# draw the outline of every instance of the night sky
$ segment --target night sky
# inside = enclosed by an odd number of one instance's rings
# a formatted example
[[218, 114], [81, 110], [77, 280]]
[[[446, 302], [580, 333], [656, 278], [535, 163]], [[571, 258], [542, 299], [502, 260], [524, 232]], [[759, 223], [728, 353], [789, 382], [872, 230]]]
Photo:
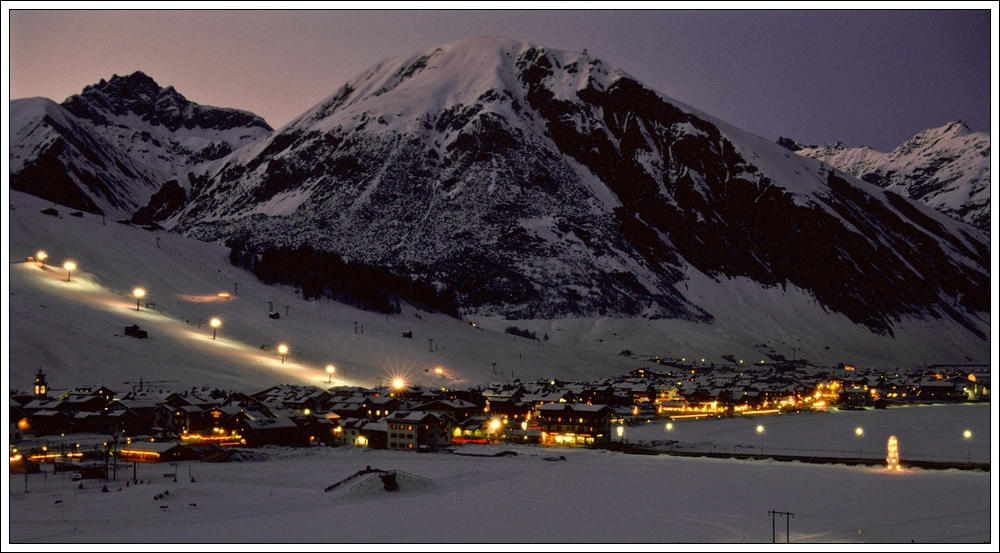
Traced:
[[782, 135], [812, 144], [841, 140], [849, 146], [868, 145], [887, 152], [922, 130], [962, 119], [975, 131], [991, 132], [991, 33], [991, 21], [996, 21], [995, 3], [971, 3], [979, 11], [616, 11], [67, 11], [9, 11], [9, 94], [11, 99], [43, 95], [58, 102], [103, 79], [140, 70], [198, 103], [253, 111], [277, 129], [337, 90], [341, 85], [381, 59], [416, 52], [469, 35], [505, 36], [552, 48], [587, 52], [621, 68], [654, 89], [732, 124], [773, 140]]

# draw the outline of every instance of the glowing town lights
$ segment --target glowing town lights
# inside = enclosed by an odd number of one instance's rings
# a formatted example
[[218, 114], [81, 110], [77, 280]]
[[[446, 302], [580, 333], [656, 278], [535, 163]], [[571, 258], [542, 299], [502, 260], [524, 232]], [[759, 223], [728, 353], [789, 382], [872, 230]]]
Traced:
[[620, 426], [616, 427], [616, 432], [619, 438], [623, 438], [624, 431], [624, 427], [623, 426]]
[[140, 288], [134, 288], [133, 294], [137, 299], [136, 311], [140, 311], [140, 304], [141, 298], [145, 296], [146, 293], [144, 289]]
[[500, 429], [501, 425], [501, 424], [500, 420], [496, 419], [495, 419], [491, 421], [490, 426], [491, 431], [495, 433]]
[[887, 447], [888, 447], [887, 466], [889, 470], [901, 470], [899, 459], [898, 442], [896, 436], [890, 436]]
[[44, 251], [38, 251], [36, 255], [36, 259], [41, 263], [41, 267], [44, 268], [45, 264], [45, 260], [46, 260], [48, 256], [46, 252]]
[[522, 431], [525, 431], [526, 433], [528, 426], [528, 422], [526, 421], [522, 421], [521, 424]]
[[331, 364], [326, 367], [326, 371], [328, 372], [328, 383], [332, 383], [332, 375], [333, 375], [335, 371], [335, 367]]
[[77, 266], [75, 263], [76, 262], [68, 261], [64, 263], [63, 267], [67, 272], [67, 282], [71, 282], [71, 275], [72, 271], [76, 270]]
[[217, 330], [220, 325], [221, 327], [221, 320], [218, 318], [212, 318], [210, 322], [210, 324], [213, 329], [213, 340], [217, 339], [216, 338]]
[[287, 345], [282, 344], [278, 346], [278, 351], [281, 356], [281, 362], [284, 363], [288, 352], [288, 348]]

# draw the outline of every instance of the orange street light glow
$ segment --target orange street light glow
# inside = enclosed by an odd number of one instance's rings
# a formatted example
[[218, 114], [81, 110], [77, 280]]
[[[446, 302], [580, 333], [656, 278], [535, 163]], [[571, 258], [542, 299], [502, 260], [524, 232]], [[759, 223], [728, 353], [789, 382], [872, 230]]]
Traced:
[[137, 299], [137, 303], [136, 310], [139, 311], [140, 309], [140, 303], [141, 299], [145, 294], [145, 290], [141, 288], [137, 288], [132, 292]]
[[210, 325], [212, 326], [213, 330], [213, 340], [215, 340], [218, 327], [221, 325], [221, 320], [217, 318], [213, 318], [212, 320], [211, 318]]
[[66, 261], [63, 266], [67, 273], [67, 282], [71, 282], [71, 274], [77, 267], [74, 261]]

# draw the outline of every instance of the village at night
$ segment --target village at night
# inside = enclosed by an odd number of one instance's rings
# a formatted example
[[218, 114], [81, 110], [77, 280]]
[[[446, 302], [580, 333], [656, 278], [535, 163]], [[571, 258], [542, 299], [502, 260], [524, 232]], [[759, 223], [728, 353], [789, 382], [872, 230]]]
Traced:
[[282, 543], [452, 550], [542, 544], [555, 550], [623, 550], [677, 543], [713, 549], [803, 544], [848, 549], [989, 551], [998, 538], [998, 487], [992, 469], [999, 418], [993, 406], [992, 157], [996, 6], [978, 3], [942, 10], [511, 9], [507, 10], [50, 10], [17, 1], [4, 9], [10, 49], [6, 110], [4, 342], [9, 469], [4, 481], [5, 552], [57, 545], [175, 550], [180, 543], [233, 551]]

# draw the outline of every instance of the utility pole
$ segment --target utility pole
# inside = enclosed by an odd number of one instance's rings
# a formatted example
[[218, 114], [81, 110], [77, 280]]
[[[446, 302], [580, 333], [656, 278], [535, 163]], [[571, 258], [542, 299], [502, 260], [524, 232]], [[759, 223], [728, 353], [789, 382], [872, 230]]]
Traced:
[[354, 325], [354, 333], [357, 334], [358, 334], [358, 321], [354, 321], [353, 323]]
[[238, 296], [238, 282], [234, 282], [234, 296]]
[[432, 352], [433, 350], [433, 339], [429, 339], [429, 352]]
[[775, 520], [777, 515], [781, 515], [785, 517], [786, 521], [786, 543], [789, 543], [790, 537], [789, 539], [790, 531], [789, 533], [790, 525], [790, 518], [794, 516], [794, 514], [789, 512], [780, 512], [771, 510], [773, 511], [768, 511], [768, 514], [772, 515], [772, 543], [776, 543], [775, 526]]

